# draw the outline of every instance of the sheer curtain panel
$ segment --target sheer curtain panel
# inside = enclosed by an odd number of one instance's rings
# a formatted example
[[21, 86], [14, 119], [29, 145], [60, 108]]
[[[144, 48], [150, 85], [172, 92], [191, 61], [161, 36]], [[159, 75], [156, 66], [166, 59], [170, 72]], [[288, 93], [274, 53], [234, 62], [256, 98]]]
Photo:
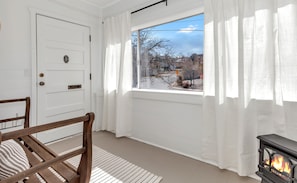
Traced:
[[107, 18], [104, 22], [105, 55], [104, 70], [104, 97], [103, 120], [102, 125], [100, 129], [110, 131], [115, 133], [117, 137], [126, 136], [131, 136], [131, 119], [132, 121], [131, 106], [132, 102], [131, 100], [132, 78], [132, 59], [131, 36], [131, 20], [130, 13], [126, 12], [116, 17]]
[[204, 75], [203, 124], [203, 139], [202, 156], [205, 160], [217, 165], [223, 169], [232, 169], [242, 176], [253, 175], [257, 169], [258, 147], [257, 135], [273, 133], [288, 137], [288, 110], [286, 106], [288, 101], [296, 103], [297, 99], [297, 77], [296, 73], [297, 67], [297, 0], [205, 0], [205, 30]]

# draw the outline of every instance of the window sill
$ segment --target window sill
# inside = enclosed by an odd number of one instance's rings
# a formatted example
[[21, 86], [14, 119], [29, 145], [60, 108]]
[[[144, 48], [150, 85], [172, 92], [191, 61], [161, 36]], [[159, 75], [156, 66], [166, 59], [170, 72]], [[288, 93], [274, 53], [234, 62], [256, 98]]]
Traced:
[[201, 92], [182, 91], [162, 90], [139, 89], [137, 89], [133, 88], [132, 92], [133, 98], [138, 99], [149, 100], [153, 100], [166, 102], [179, 103], [189, 104], [196, 105], [201, 105], [202, 103], [203, 93]]

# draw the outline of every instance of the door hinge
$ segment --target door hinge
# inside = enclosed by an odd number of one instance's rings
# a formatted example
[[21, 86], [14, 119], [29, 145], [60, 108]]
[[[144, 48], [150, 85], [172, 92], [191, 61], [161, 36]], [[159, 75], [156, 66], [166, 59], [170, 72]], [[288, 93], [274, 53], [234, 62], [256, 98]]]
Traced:
[[89, 42], [91, 42], [91, 35], [89, 35]]
[[92, 74], [90, 72], [89, 78], [90, 76], [90, 80], [92, 80]]

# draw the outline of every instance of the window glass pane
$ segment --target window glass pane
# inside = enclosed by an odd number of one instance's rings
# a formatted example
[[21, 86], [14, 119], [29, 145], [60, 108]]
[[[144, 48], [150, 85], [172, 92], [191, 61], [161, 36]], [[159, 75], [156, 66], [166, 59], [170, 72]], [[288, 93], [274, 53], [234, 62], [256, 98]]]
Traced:
[[[134, 77], [133, 87], [137, 87], [137, 81], [139, 81], [139, 88], [144, 89], [178, 90], [203, 91], [203, 51], [204, 29], [204, 14], [194, 16], [152, 27], [140, 30], [132, 34], [133, 49]], [[137, 54], [139, 54], [139, 74], [137, 76]], [[137, 51], [137, 46], [139, 43], [139, 53]]]

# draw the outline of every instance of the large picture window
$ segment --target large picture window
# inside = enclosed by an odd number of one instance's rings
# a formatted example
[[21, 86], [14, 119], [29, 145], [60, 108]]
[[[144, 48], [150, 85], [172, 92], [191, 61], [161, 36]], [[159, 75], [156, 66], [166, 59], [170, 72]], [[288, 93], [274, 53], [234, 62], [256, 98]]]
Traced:
[[171, 22], [143, 29], [136, 31], [132, 33], [133, 63], [133, 87], [141, 89], [173, 90], [203, 91], [203, 52], [204, 30], [204, 14], [194, 16], [185, 18]]

